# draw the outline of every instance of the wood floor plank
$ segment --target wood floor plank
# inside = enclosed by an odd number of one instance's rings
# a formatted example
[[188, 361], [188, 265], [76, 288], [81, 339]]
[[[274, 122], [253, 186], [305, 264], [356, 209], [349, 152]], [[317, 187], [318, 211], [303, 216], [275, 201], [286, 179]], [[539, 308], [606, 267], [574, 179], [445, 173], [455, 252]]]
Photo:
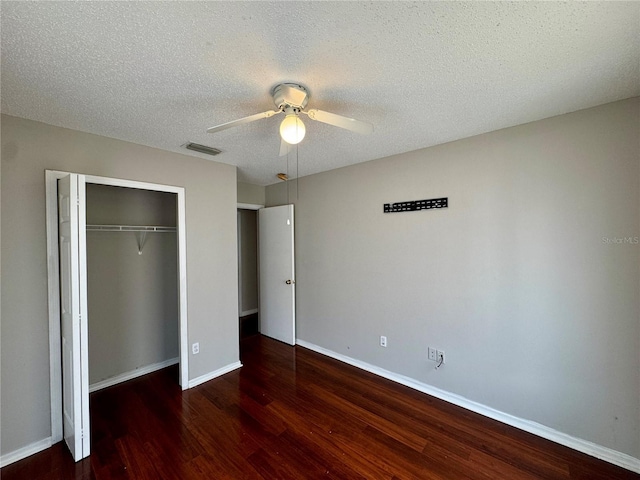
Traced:
[[407, 430], [400, 425], [389, 420], [383, 416], [373, 413], [367, 409], [362, 407], [358, 402], [351, 401], [340, 396], [323, 390], [313, 385], [309, 387], [313, 395], [319, 395], [323, 393], [330, 402], [351, 416], [360, 420], [368, 425], [374, 425], [386, 434], [400, 442], [405, 446], [420, 452], [423, 450], [427, 443], [426, 439]]
[[241, 342], [242, 368], [185, 392], [177, 385], [178, 371], [175, 366], [91, 394], [92, 453], [89, 458], [75, 464], [63, 443], [1, 469], [2, 480], [81, 480], [146, 479], [171, 480], [314, 479], [318, 478], [390, 480], [429, 479], [437, 480], [484, 479], [534, 480], [539, 479], [576, 480], [640, 480], [640, 475], [577, 452], [300, 347], [292, 347], [256, 334]]
[[143, 480], [160, 479], [162, 477], [146, 453], [142, 442], [134, 435], [125, 435], [115, 441], [117, 451], [119, 452], [124, 468], [127, 472], [127, 478], [133, 478]]
[[[276, 401], [268, 407], [269, 412], [285, 421], [289, 427], [289, 431], [300, 438], [305, 438], [314, 445], [316, 449], [325, 451], [341, 462], [346, 460], [354, 471], [368, 479], [388, 479], [392, 476], [378, 463], [380, 459], [376, 457], [371, 457], [370, 453], [365, 450], [350, 449], [348, 445], [342, 444], [334, 433], [341, 424], [340, 420], [332, 417], [318, 422], [318, 415], [313, 420], [307, 417], [305, 409], [296, 411]], [[364, 431], [364, 427], [352, 430]], [[330, 417], [330, 413], [325, 414]]]
[[291, 465], [281, 458], [278, 451], [266, 451], [261, 448], [248, 458], [248, 460], [256, 470], [260, 474], [261, 478], [278, 479], [298, 478], [299, 473], [295, 467]]

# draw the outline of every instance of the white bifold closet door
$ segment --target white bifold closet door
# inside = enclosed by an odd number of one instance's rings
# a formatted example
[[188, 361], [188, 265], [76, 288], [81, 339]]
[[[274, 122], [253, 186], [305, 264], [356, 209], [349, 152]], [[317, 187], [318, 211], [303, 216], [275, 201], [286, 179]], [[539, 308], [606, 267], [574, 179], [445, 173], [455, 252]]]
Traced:
[[293, 205], [282, 206], [259, 209], [259, 308], [260, 330], [262, 334], [295, 346], [295, 275], [294, 252], [294, 212]]
[[90, 446], [89, 392], [88, 381], [87, 300], [86, 289], [86, 207], [85, 180], [83, 175], [71, 174], [58, 181], [58, 219], [60, 270], [61, 332], [63, 404], [63, 436], [76, 462], [89, 455]]

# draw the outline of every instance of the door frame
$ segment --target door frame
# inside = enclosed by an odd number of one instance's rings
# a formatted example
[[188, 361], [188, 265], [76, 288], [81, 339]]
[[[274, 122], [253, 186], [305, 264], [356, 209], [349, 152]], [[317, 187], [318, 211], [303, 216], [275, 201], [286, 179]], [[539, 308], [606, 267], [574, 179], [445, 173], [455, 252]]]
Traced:
[[[75, 172], [45, 170], [46, 202], [47, 265], [50, 371], [51, 427], [51, 443], [57, 443], [63, 439], [62, 395], [62, 375], [61, 354], [59, 262], [58, 239], [58, 221], [57, 180]], [[181, 187], [91, 175], [84, 175], [86, 183], [173, 193], [177, 195], [177, 199], [178, 281], [179, 353], [179, 381], [183, 390], [189, 389], [188, 351], [187, 286], [186, 263], [186, 218], [185, 189]], [[88, 357], [81, 360], [88, 363]]]

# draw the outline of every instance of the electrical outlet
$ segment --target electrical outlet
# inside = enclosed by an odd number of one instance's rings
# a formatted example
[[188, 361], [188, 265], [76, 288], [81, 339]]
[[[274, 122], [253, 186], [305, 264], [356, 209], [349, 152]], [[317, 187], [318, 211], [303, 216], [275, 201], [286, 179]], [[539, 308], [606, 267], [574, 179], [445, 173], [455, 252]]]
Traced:
[[387, 347], [387, 337], [385, 336], [380, 336], [380, 346], [383, 347]]
[[192, 352], [194, 355], [199, 353], [199, 343], [197, 342], [192, 344]]
[[442, 350], [437, 350], [437, 360], [438, 364], [445, 364], [445, 352]]
[[436, 353], [436, 349], [431, 347], [428, 347], [428, 359], [432, 361], [436, 361], [437, 360]]

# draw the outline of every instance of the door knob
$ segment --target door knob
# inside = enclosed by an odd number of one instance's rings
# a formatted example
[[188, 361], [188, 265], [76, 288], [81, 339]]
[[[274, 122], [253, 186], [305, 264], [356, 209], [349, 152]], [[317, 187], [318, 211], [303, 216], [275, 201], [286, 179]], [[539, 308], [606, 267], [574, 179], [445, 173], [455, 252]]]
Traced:
[[288, 281], [287, 279], [285, 283], [288, 285], [294, 284], [296, 282], [294, 281], [293, 281], [289, 279]]

